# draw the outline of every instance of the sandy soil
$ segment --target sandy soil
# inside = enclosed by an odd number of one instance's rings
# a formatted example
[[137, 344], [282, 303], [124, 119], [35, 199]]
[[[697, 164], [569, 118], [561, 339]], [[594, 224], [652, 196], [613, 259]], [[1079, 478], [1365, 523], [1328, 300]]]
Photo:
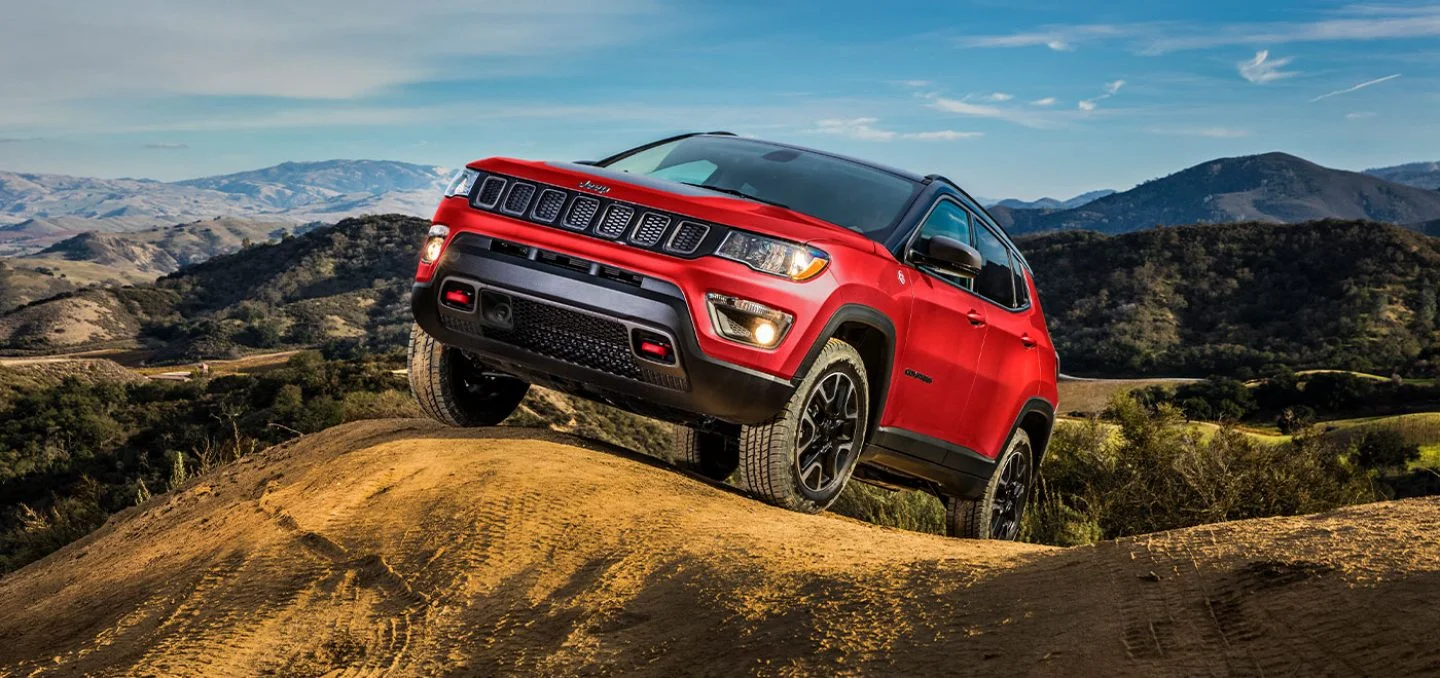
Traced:
[[885, 529], [831, 516], [801, 516], [771, 508], [630, 454], [539, 431], [500, 428], [457, 433], [415, 420], [346, 425], [270, 450], [120, 515], [96, 533], [0, 581], [0, 675], [63, 674], [204, 675], [601, 675], [818, 675], [864, 673], [903, 675], [1436, 675], [1440, 669], [1440, 499], [1367, 505], [1324, 515], [1225, 524], [1069, 549], [955, 540]]

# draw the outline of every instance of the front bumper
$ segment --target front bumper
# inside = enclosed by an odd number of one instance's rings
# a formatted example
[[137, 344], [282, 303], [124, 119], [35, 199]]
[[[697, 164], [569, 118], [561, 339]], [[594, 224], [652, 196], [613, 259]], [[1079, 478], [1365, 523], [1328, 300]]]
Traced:
[[[412, 292], [412, 309], [416, 322], [440, 343], [468, 350], [496, 369], [536, 384], [609, 403], [642, 414], [687, 424], [709, 418], [736, 424], [755, 424], [769, 419], [781, 410], [795, 389], [790, 381], [711, 358], [701, 351], [684, 296], [678, 287], [665, 281], [472, 233], [463, 233], [450, 244], [430, 283], [415, 283]], [[676, 358], [671, 366], [646, 359], [632, 349], [635, 331], [657, 333], [672, 340]], [[440, 303], [440, 288], [448, 282], [475, 287], [477, 303], [472, 311]], [[486, 299], [503, 299], [511, 303], [513, 321], [507, 325], [489, 322], [484, 315]]]

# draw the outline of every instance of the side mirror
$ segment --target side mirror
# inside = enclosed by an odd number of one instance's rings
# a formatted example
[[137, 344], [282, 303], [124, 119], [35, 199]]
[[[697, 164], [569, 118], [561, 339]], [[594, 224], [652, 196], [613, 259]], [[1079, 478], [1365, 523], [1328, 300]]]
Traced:
[[979, 251], [967, 244], [946, 236], [933, 236], [918, 243], [910, 252], [909, 260], [913, 263], [935, 267], [949, 273], [966, 278], [973, 278], [978, 276], [985, 262]]

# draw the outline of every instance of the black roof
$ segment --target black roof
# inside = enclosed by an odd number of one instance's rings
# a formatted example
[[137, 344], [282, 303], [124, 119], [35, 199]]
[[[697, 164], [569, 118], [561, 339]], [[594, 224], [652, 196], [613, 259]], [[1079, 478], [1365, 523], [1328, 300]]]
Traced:
[[919, 183], [927, 182], [927, 177], [910, 171], [889, 166], [862, 159], [804, 146], [751, 137], [739, 137], [733, 133], [720, 131], [716, 132], [689, 134], [683, 136], [723, 136], [741, 138], [775, 146], [797, 150], [838, 159], [887, 173]]

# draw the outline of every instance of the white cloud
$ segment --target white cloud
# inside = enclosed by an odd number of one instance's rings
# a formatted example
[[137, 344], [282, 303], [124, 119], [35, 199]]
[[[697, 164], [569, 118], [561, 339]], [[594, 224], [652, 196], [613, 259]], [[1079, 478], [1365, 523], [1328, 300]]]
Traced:
[[1311, 99], [1309, 103], [1314, 103], [1324, 99], [1353, 92], [1368, 87], [1401, 77], [1401, 74], [1397, 73], [1361, 83], [1347, 88], [1326, 93]]
[[1192, 22], [1152, 22], [1097, 24], [1051, 25], [1017, 33], [964, 36], [954, 41], [958, 46], [968, 48], [1006, 48], [1062, 45], [1067, 49], [1086, 43], [1122, 41], [1138, 52], [1152, 54], [1235, 45], [1276, 44], [1308, 42], [1360, 41], [1440, 37], [1440, 4], [1429, 3], [1415, 6], [1387, 5], [1352, 5], [1319, 20], [1258, 22], [1220, 24]]
[[899, 84], [911, 88], [923, 88], [933, 86], [932, 82], [928, 80], [916, 79], [911, 79], [907, 80], [903, 80], [899, 81]]
[[943, 130], [903, 133], [877, 128], [878, 119], [871, 117], [848, 119], [827, 119], [816, 122], [810, 133], [828, 134], [866, 141], [890, 141], [898, 139], [941, 141], [949, 141], [980, 137], [984, 133], [976, 132], [964, 132], [952, 130]]
[[[1000, 120], [1031, 128], [1041, 129], [1057, 127], [1059, 121], [1042, 111], [1036, 111], [1017, 106], [1001, 106], [988, 103], [975, 103], [969, 96], [958, 99], [947, 98], [936, 95], [928, 95], [929, 107], [935, 110], [962, 116]], [[978, 97], [982, 100], [989, 100], [985, 97]]]
[[982, 99], [993, 102], [1003, 102], [1011, 100], [1014, 98], [1012, 94], [1001, 92], [996, 92], [991, 94], [982, 96]]
[[1048, 48], [1054, 51], [1074, 51], [1074, 48], [1070, 44], [1063, 40], [1055, 39], [1045, 43]]
[[1238, 70], [1241, 76], [1250, 82], [1257, 84], [1262, 84], [1294, 76], [1296, 72], [1279, 70], [1293, 61], [1293, 57], [1288, 57], [1270, 60], [1268, 50], [1258, 50], [1253, 59], [1237, 64]]
[[1052, 106], [1057, 103], [1058, 100], [1054, 97], [1044, 97], [1046, 98], [1037, 99], [1030, 102], [1031, 106], [1046, 107]]
[[1098, 96], [1088, 99], [1079, 101], [1076, 106], [1079, 110], [1088, 112], [1093, 111], [1097, 108], [1098, 102], [1112, 97], [1120, 91], [1126, 84], [1126, 80], [1116, 80], [1104, 84], [1104, 93]]
[[1376, 116], [1375, 112], [1352, 112], [1346, 114], [1345, 118], [1349, 120], [1356, 120], [1372, 118]]
[[341, 99], [361, 97], [391, 87], [428, 80], [501, 74], [501, 58], [509, 68], [539, 68], [533, 61], [631, 42], [664, 18], [653, 0], [553, 0], [542, 3], [478, 2], [467, 0], [430, 0], [424, 3], [387, 0], [255, 0], [235, 3], [224, 0], [149, 0], [143, 3], [6, 2], [0, 29], [0, 91], [4, 91], [7, 107], [18, 102], [48, 102], [131, 96], [198, 95]]

